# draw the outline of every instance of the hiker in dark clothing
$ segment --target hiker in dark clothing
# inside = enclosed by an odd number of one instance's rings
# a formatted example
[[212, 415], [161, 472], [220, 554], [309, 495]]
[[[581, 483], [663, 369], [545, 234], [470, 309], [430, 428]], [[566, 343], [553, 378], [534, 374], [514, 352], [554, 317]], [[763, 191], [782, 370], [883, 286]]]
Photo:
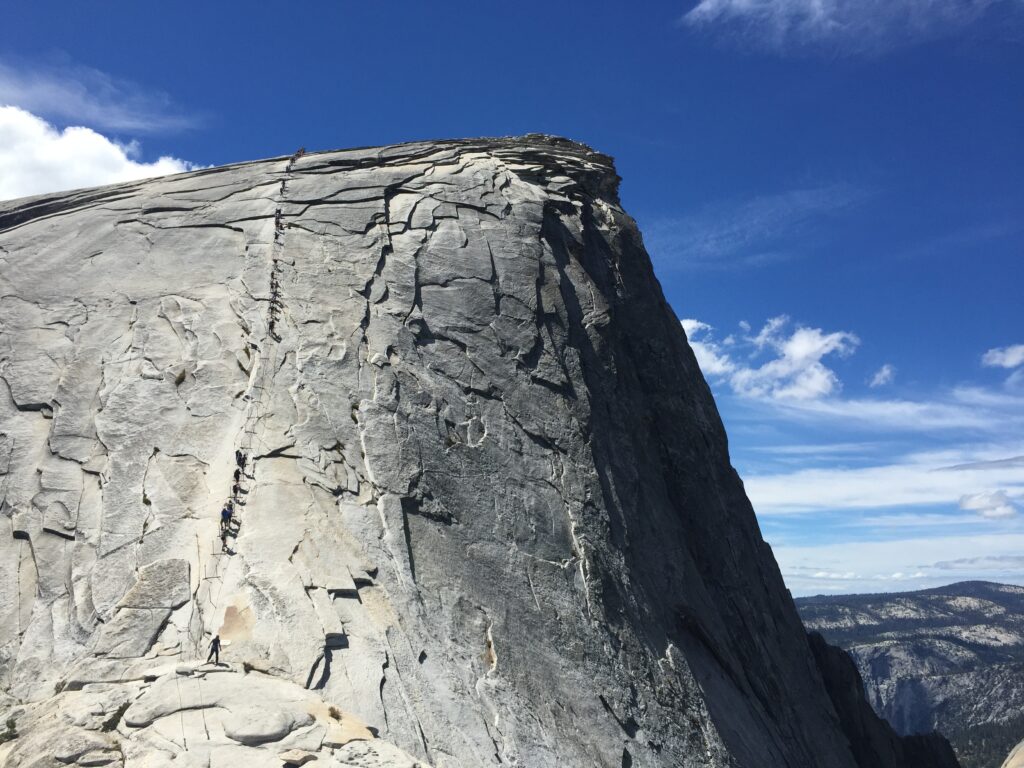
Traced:
[[207, 661], [208, 664], [212, 658], [215, 664], [219, 665], [219, 653], [221, 646], [219, 635], [215, 635], [210, 644], [210, 650]]
[[235, 469], [233, 476], [233, 481], [231, 491], [232, 500], [234, 503], [243, 504], [240, 498], [240, 496], [243, 492], [241, 481], [242, 473], [240, 469]]
[[226, 533], [230, 527], [233, 516], [233, 509], [230, 501], [223, 509], [221, 513], [221, 529], [222, 533]]
[[222, 553], [232, 554], [229, 550], [227, 541], [228, 539], [228, 530], [223, 530], [221, 535], [222, 549]]
[[235, 455], [236, 463], [240, 469], [244, 469], [246, 462], [246, 458], [244, 453], [240, 450], [236, 450]]

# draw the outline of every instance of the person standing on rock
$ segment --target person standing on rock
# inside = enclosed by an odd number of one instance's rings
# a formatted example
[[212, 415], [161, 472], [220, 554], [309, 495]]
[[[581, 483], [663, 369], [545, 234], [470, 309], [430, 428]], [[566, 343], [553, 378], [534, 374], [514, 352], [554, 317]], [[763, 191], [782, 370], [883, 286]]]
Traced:
[[209, 664], [212, 658], [215, 664], [219, 665], [219, 653], [221, 646], [219, 635], [215, 635], [210, 644], [210, 651], [207, 660]]

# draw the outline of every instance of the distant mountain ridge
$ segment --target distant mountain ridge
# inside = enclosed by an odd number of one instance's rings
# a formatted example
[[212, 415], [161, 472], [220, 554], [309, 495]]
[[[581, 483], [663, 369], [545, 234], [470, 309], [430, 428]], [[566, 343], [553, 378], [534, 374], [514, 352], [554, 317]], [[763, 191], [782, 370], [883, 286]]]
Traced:
[[938, 730], [948, 737], [965, 768], [998, 768], [1011, 750], [1024, 736], [1024, 587], [971, 580], [916, 592], [805, 597], [795, 601], [808, 630], [822, 634], [829, 642], [845, 648], [853, 658], [864, 681], [866, 694], [874, 709], [904, 735]]

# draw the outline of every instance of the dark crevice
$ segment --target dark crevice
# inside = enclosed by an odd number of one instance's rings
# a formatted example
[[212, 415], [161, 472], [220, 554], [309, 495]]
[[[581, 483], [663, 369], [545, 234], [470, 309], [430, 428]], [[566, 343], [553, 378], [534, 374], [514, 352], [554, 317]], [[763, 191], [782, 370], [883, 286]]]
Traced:
[[410, 574], [413, 582], [416, 583], [416, 572], [411, 533], [409, 525], [409, 514], [406, 510], [405, 498], [402, 501], [403, 523], [403, 533], [408, 555]]

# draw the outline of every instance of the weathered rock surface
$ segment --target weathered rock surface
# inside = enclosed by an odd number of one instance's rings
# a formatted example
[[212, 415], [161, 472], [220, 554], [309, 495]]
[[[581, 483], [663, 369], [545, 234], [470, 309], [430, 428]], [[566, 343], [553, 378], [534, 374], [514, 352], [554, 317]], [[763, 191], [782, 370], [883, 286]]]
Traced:
[[[867, 766], [858, 761], [729, 457], [720, 419], [678, 322], [663, 298], [634, 223], [620, 208], [611, 160], [564, 139], [536, 138], [437, 142], [296, 156], [21, 201], [0, 207], [0, 714], [19, 734], [0, 746], [0, 761], [9, 766], [107, 765], [209, 768], [274, 765], [476, 767]], [[230, 493], [237, 449], [247, 458], [228, 554], [221, 552], [217, 515]], [[214, 633], [222, 638], [221, 666], [202, 663]]]
[[809, 629], [820, 632], [828, 640], [847, 649], [857, 665], [872, 707], [902, 734], [916, 734], [938, 729], [949, 738], [965, 768], [998, 768], [1011, 748], [1024, 736], [1024, 587], [986, 582], [963, 582], [926, 590], [878, 595], [823, 596], [797, 599], [797, 606]]

